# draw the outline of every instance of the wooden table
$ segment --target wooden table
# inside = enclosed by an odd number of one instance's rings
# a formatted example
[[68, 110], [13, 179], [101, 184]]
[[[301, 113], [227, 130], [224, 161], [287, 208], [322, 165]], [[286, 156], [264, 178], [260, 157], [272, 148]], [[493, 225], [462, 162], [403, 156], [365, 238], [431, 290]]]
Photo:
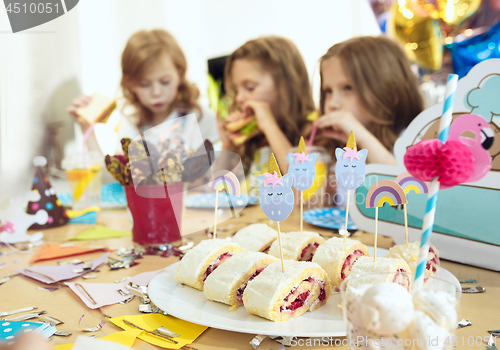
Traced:
[[[0, 286], [0, 312], [36, 305], [39, 310], [46, 310], [48, 315], [61, 320], [65, 323], [57, 326], [59, 330], [73, 333], [68, 337], [53, 337], [51, 344], [55, 345], [74, 342], [78, 335], [89, 334], [81, 332], [78, 323], [81, 315], [86, 315], [81, 324], [82, 328], [93, 327], [108, 316], [114, 317], [122, 315], [138, 314], [139, 301], [135, 298], [132, 302], [123, 305], [119, 304], [103, 307], [97, 310], [90, 310], [84, 304], [69, 288], [63, 287], [53, 292], [36, 289], [44, 284], [23, 276], [17, 276]], [[482, 287], [486, 288], [486, 293], [478, 294], [464, 294], [461, 299], [459, 319], [466, 318], [472, 322], [472, 326], [457, 330], [458, 349], [485, 348], [475, 345], [479, 338], [488, 339], [488, 330], [500, 329], [500, 309], [498, 299], [500, 292], [500, 273], [442, 260], [441, 265], [452, 273], [460, 280], [475, 278]], [[255, 335], [211, 329], [207, 329], [191, 346], [197, 349], [252, 349], [249, 343]], [[161, 269], [177, 261], [176, 257], [163, 258], [159, 256], [145, 255], [140, 264], [129, 269], [110, 271], [106, 265], [102, 265], [96, 279], [84, 280], [80, 277], [71, 281], [111, 283], [124, 277], [130, 277], [143, 272]], [[244, 208], [239, 218], [233, 218], [218, 225], [218, 237], [231, 236], [239, 229], [249, 224], [257, 222], [269, 223], [259, 206]], [[9, 254], [0, 256], [0, 261], [6, 264], [0, 271], [0, 276], [11, 274], [17, 269], [29, 266], [29, 261], [34, 252], [14, 253], [7, 247], [2, 247], [0, 251]], [[99, 212], [97, 223], [115, 229], [130, 231], [130, 225], [125, 209]], [[67, 225], [61, 227], [44, 231], [44, 240], [49, 243], [61, 243], [90, 227], [89, 225]], [[74, 242], [76, 245], [87, 246], [130, 247], [134, 244], [130, 238]], [[185, 230], [196, 220], [203, 220], [210, 224], [213, 219], [213, 211], [187, 209], [186, 214]], [[285, 232], [299, 229], [299, 211], [296, 210], [280, 227]], [[99, 337], [122, 330], [108, 321], [102, 329], [94, 334]], [[354, 236], [364, 244], [373, 245], [373, 233], [358, 233]], [[328, 238], [334, 235], [331, 231], [317, 228], [304, 222], [304, 230], [316, 231]], [[281, 345], [267, 338], [262, 343], [259, 349], [278, 349]], [[193, 240], [198, 241], [206, 237], [204, 233], [199, 232], [182, 237], [184, 241]], [[392, 238], [379, 236], [379, 247], [388, 248], [393, 245]], [[156, 347], [137, 339], [133, 349], [155, 349]], [[34, 266], [53, 265], [58, 261], [69, 261], [75, 257], [35, 263]], [[87, 260], [97, 258], [103, 252], [99, 252], [76, 257]], [[324, 349], [325, 346], [307, 347], [296, 346], [297, 349]], [[468, 341], [472, 344], [472, 338], [474, 346], [469, 346]], [[340, 345], [338, 349], [347, 349]]]

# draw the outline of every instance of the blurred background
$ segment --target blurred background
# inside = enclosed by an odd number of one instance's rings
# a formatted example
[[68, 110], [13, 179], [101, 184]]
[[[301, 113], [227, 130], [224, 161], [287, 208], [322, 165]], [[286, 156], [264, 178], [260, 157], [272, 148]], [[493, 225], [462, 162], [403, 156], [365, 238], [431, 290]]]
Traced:
[[134, 32], [142, 29], [163, 28], [171, 32], [179, 42], [188, 60], [188, 79], [198, 85], [202, 95], [202, 103], [208, 104], [207, 94], [208, 82], [208, 60], [227, 55], [248, 40], [259, 36], [275, 34], [287, 37], [295, 43], [304, 57], [314, 89], [314, 98], [319, 99], [318, 59], [335, 43], [360, 35], [390, 35], [401, 43], [414, 63], [415, 73], [419, 75], [422, 90], [427, 106], [437, 103], [443, 94], [446, 75], [453, 71], [464, 76], [476, 62], [493, 57], [500, 57], [498, 21], [500, 17], [500, 0], [318, 0], [310, 2], [296, 0], [252, 1], [210, 0], [175, 1], [171, 0], [85, 0], [61, 17], [37, 27], [13, 34], [6, 11], [0, 10], [0, 200], [22, 190], [28, 190], [33, 182], [32, 160], [34, 156], [43, 155], [48, 159], [50, 173], [57, 176], [65, 153], [73, 152], [81, 146], [81, 133], [66, 110], [73, 98], [83, 93], [91, 94], [95, 91], [108, 96], [119, 95], [120, 67], [120, 56], [127, 40]]

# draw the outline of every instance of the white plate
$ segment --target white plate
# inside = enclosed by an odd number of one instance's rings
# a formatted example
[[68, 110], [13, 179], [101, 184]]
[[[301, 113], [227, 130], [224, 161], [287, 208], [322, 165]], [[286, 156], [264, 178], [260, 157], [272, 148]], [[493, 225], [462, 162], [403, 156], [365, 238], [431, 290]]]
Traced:
[[[180, 319], [214, 328], [244, 333], [283, 336], [310, 337], [337, 337], [346, 335], [346, 325], [341, 310], [337, 305], [341, 303], [340, 293], [333, 293], [325, 305], [313, 312], [307, 312], [303, 316], [284, 322], [274, 322], [248, 313], [243, 306], [230, 313], [228, 305], [207, 300], [202, 291], [178, 283], [174, 278], [178, 263], [169, 266], [161, 273], [155, 276], [151, 281], [148, 288], [150, 298], [159, 308]], [[455, 276], [441, 267], [436, 274], [436, 276], [454, 283], [460, 291], [460, 285]], [[377, 252], [379, 256], [383, 256], [387, 253], [386, 249], [378, 248]], [[374, 247], [367, 247], [372, 256]]]

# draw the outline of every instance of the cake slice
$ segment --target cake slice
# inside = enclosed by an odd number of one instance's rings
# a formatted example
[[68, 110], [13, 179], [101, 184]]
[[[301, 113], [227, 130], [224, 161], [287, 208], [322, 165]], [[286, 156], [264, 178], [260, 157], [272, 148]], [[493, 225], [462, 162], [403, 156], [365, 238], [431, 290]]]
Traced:
[[[415, 273], [416, 271], [420, 247], [420, 240], [412, 243], [408, 244], [408, 246], [404, 245], [396, 245], [390, 248], [388, 252], [385, 257], [390, 258], [400, 258], [405, 260], [408, 264], [410, 268], [411, 272]], [[425, 271], [425, 276], [430, 276], [434, 275], [439, 267], [439, 260], [438, 251], [435, 246], [431, 245], [429, 248], [428, 258]]]
[[179, 282], [203, 291], [203, 284], [206, 279], [218, 266], [226, 261], [229, 257], [244, 250], [236, 244], [224, 239], [208, 239], [202, 241], [196, 246], [187, 252], [180, 262], [175, 274], [175, 279]]
[[[292, 232], [281, 234], [281, 241], [283, 252], [283, 259], [287, 259], [299, 261], [312, 261], [312, 260], [317, 248], [325, 241], [318, 233], [314, 232], [302, 231], [304, 232]], [[278, 239], [270, 247], [269, 254], [274, 256], [280, 259], [280, 249]]]
[[246, 251], [263, 252], [268, 253], [272, 243], [277, 239], [278, 233], [276, 230], [263, 223], [253, 224], [245, 227], [239, 230], [233, 237], [232, 241], [237, 244], [241, 247]]
[[[377, 258], [374, 262], [374, 258], [364, 256], [357, 259], [351, 269], [350, 276], [347, 280], [350, 287], [355, 287], [364, 284], [374, 284], [378, 282], [389, 282], [398, 283], [410, 291], [412, 281], [411, 277], [405, 273], [411, 273], [410, 268], [405, 260], [393, 258]], [[356, 279], [350, 279], [355, 275]]]
[[358, 258], [370, 255], [365, 245], [356, 240], [339, 238], [338, 237], [334, 237], [327, 240], [319, 246], [315, 253], [312, 261], [319, 264], [327, 273], [331, 284], [332, 289], [336, 289], [344, 279], [348, 277], [352, 267]]
[[231, 306], [231, 311], [243, 305], [243, 293], [249, 281], [253, 280], [257, 276], [271, 263], [277, 260], [275, 257], [259, 252], [242, 252], [227, 259], [224, 264], [219, 267], [208, 276], [204, 285], [204, 293], [207, 299], [227, 304]]
[[276, 261], [272, 263], [261, 273], [251, 281], [248, 284], [243, 294], [243, 302], [246, 309], [249, 313], [257, 315], [275, 322], [280, 321], [285, 321], [302, 315], [308, 311], [313, 311], [325, 304], [331, 293], [330, 284], [326, 273], [317, 263], [286, 260], [284, 262], [285, 272], [282, 272], [281, 261]]

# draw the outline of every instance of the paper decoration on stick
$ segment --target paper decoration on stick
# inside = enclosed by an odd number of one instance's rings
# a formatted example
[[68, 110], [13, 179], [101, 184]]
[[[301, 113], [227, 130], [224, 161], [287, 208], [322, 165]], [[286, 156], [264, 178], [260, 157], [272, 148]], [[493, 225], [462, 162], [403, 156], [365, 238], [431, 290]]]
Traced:
[[355, 137], [353, 132], [351, 130], [345, 149], [336, 148], [335, 154], [337, 161], [335, 171], [336, 172], [337, 184], [347, 190], [346, 215], [345, 220], [344, 243], [348, 234], [347, 228], [349, 208], [349, 204], [350, 190], [356, 190], [363, 182], [365, 177], [366, 169], [365, 163], [367, 155], [367, 150], [363, 150], [357, 151]]
[[270, 219], [277, 222], [278, 234], [278, 238], [282, 267], [282, 271], [284, 272], [283, 254], [282, 252], [280, 226], [278, 222], [285, 220], [292, 212], [294, 204], [294, 196], [292, 188], [293, 178], [293, 174], [287, 174], [282, 176], [279, 168], [273, 153], [270, 155], [269, 168], [269, 173], [265, 173], [262, 175], [257, 175], [257, 180], [260, 189], [259, 198], [260, 205], [266, 216]]
[[44, 225], [48, 220], [49, 216], [46, 210], [42, 209], [37, 211], [35, 215], [28, 214], [25, 210], [26, 202], [38, 202], [41, 196], [39, 192], [35, 190], [29, 192], [23, 197], [14, 199], [5, 209], [0, 209], [0, 232], [0, 242], [7, 243], [34, 242], [41, 240], [43, 236], [43, 232], [38, 232], [31, 235], [27, 235], [28, 228], [34, 224]]
[[383, 206], [385, 203], [389, 203], [390, 206], [405, 204], [407, 203], [407, 199], [406, 195], [404, 191], [399, 184], [392, 180], [381, 180], [373, 185], [368, 192], [366, 198], [366, 203], [365, 201], [366, 208], [375, 208], [375, 232], [374, 255], [374, 262], [376, 258], [377, 241], [378, 225], [378, 208]]
[[300, 230], [303, 231], [303, 196], [302, 192], [310, 188], [314, 181], [316, 176], [316, 170], [315, 163], [317, 156], [316, 152], [308, 156], [307, 153], [303, 137], [301, 137], [298, 146], [297, 153], [288, 153], [288, 158], [289, 164], [288, 173], [294, 175], [293, 186], [296, 190], [300, 191], [300, 206], [301, 210], [300, 219]]
[[68, 223], [69, 219], [61, 202], [57, 197], [55, 191], [47, 177], [43, 168], [47, 163], [46, 157], [34, 157], [33, 163], [35, 167], [36, 171], [33, 181], [33, 185], [32, 189], [38, 191], [40, 198], [38, 201], [32, 201], [28, 203], [27, 212], [29, 214], [35, 214], [40, 210], [45, 210], [49, 216], [46, 224], [41, 225], [37, 224], [32, 225], [29, 229], [43, 229], [61, 226]]
[[216, 190], [216, 197], [214, 219], [214, 227], [213, 238], [216, 238], [217, 213], [218, 207], [218, 199], [219, 191], [225, 191], [228, 195], [240, 196], [240, 184], [238, 179], [236, 175], [230, 171], [226, 170], [220, 170], [213, 175], [209, 186]]
[[[472, 114], [464, 114], [454, 120], [450, 128], [450, 132], [448, 137], [448, 141], [456, 141], [460, 142], [469, 148], [475, 160], [474, 167], [472, 172], [465, 182], [474, 182], [479, 180], [485, 176], [491, 169], [492, 160], [489, 152], [488, 151], [493, 144], [494, 138], [494, 133], [490, 125], [485, 119], [480, 116]], [[470, 134], [466, 136], [468, 132]]]
[[[426, 193], [427, 195], [430, 184], [429, 182], [425, 182], [417, 179], [412, 176], [407, 172], [406, 172], [399, 175], [394, 181], [399, 184], [405, 193], [406, 194], [413, 190], [416, 194]], [[409, 243], [408, 234], [407, 205], [407, 203], [403, 204], [404, 214], [405, 229], [406, 247]]]

